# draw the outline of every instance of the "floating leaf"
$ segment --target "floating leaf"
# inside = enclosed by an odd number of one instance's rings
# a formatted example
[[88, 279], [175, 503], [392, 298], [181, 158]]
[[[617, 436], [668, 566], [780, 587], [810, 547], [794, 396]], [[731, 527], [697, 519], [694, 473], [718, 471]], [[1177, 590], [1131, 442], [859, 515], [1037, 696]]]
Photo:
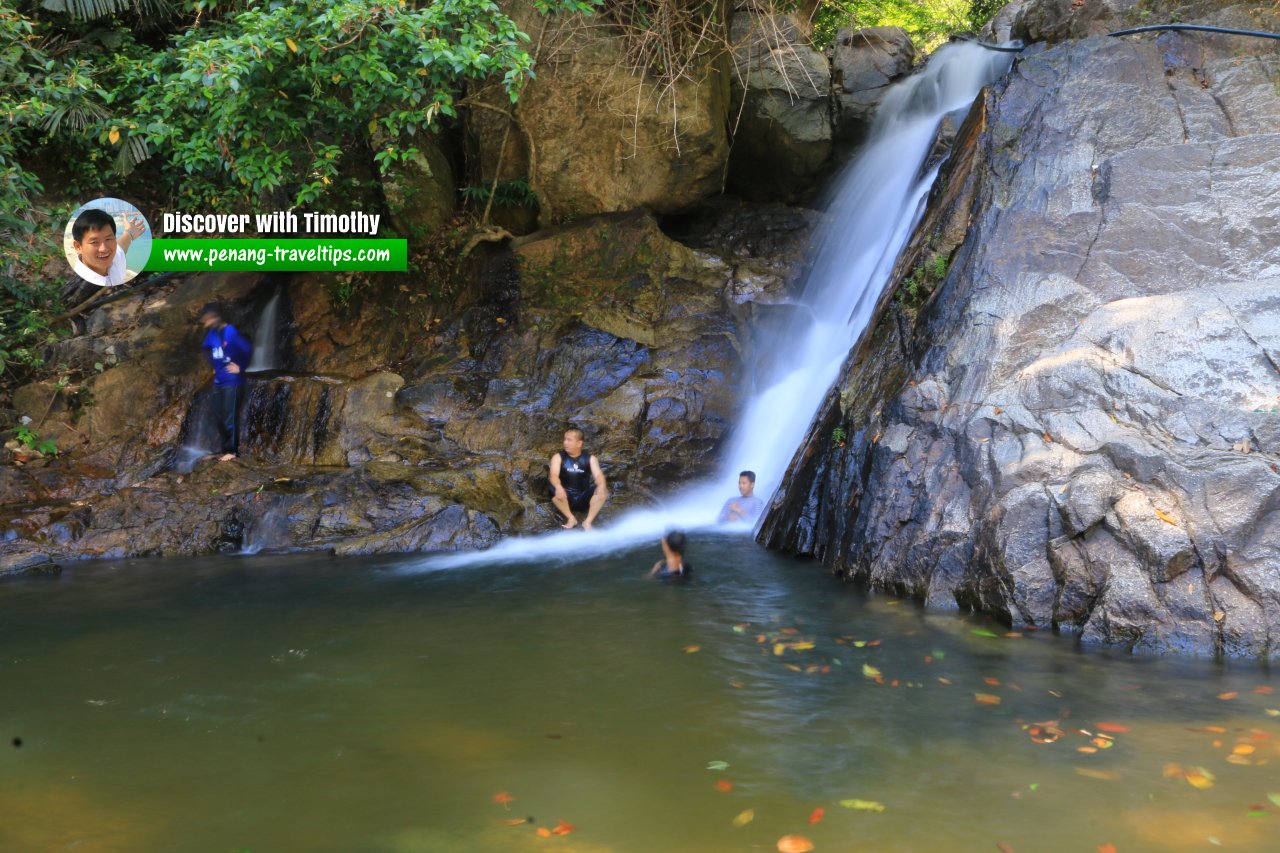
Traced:
[[494, 794], [492, 797], [493, 802], [503, 805], [505, 809], [509, 803], [513, 802], [515, 798], [507, 792], [503, 791]]
[[974, 696], [975, 700], [980, 704], [989, 705], [999, 705], [1002, 700], [1000, 696], [994, 694], [980, 693], [975, 693]]
[[1003, 842], [998, 842], [996, 845], [997, 850], [1001, 853], [1015, 853], [1014, 848], [1010, 844]]
[[994, 638], [998, 638], [999, 635], [989, 630], [980, 628], [971, 629], [971, 634], [982, 637]]
[[1280, 709], [1264, 709], [1264, 713], [1269, 716], [1274, 717], [1280, 717]]
[[687, 654], [691, 654], [700, 651], [701, 646], [697, 645], [687, 645], [681, 648]]
[[754, 818], [754, 810], [750, 809], [747, 809], [737, 815], [732, 821], [732, 825], [736, 828], [740, 828], [745, 826], [751, 822]]
[[1228, 700], [1232, 700], [1238, 697], [1239, 694], [1238, 691], [1229, 691], [1219, 694], [1218, 694], [1217, 698], [1224, 701]]
[[1113, 780], [1121, 778], [1121, 774], [1115, 771], [1076, 767], [1077, 774], [1089, 778], [1105, 780]]
[[992, 677], [985, 677], [981, 680], [986, 684], [990, 686], [999, 686], [1000, 682], [999, 679]]
[[495, 825], [509, 827], [519, 826], [534, 822], [534, 818], [530, 816], [525, 818], [503, 819], [495, 820]]
[[1101, 722], [1094, 725], [1099, 731], [1115, 733], [1126, 733], [1132, 731], [1129, 727], [1122, 724], [1107, 722]]
[[708, 762], [706, 769], [713, 771], [723, 771], [728, 769], [730, 765], [726, 762], [722, 760], [715, 760]]
[[1253, 753], [1257, 750], [1255, 746], [1248, 744], [1238, 744], [1233, 749], [1233, 753], [1237, 755], [1248, 755]]
[[1115, 845], [1108, 843], [1097, 846], [1097, 853], [1118, 853]]
[[796, 835], [786, 835], [779, 839], [777, 846], [779, 853], [809, 853], [815, 849], [812, 841], [807, 837]]
[[536, 831], [537, 835], [543, 838], [551, 838], [552, 836], [551, 830], [545, 827], [539, 827]]
[[865, 677], [873, 679], [878, 679], [882, 677], [881, 671], [877, 668], [867, 664], [864, 664], [862, 668], [862, 672]]
[[1206, 769], [1197, 767], [1189, 770], [1185, 777], [1186, 781], [1194, 787], [1202, 790], [1210, 788], [1214, 785], [1215, 779], [1214, 775]]
[[1267, 796], [1268, 799], [1273, 805], [1280, 806], [1280, 793], [1269, 793]]
[[727, 780], [722, 779], [715, 781], [714, 786], [718, 791], [726, 793], [732, 791], [734, 787], [732, 783]]
[[842, 807], [853, 810], [869, 811], [878, 813], [885, 811], [885, 806], [879, 802], [859, 799], [846, 799], [838, 801]]
[[814, 825], [820, 822], [823, 818], [825, 814], [825, 809], [821, 807], [816, 807], [811, 813], [809, 817], [809, 824]]
[[575, 829], [575, 827], [563, 820], [558, 820], [556, 826], [550, 830], [551, 834], [561, 836], [572, 833]]

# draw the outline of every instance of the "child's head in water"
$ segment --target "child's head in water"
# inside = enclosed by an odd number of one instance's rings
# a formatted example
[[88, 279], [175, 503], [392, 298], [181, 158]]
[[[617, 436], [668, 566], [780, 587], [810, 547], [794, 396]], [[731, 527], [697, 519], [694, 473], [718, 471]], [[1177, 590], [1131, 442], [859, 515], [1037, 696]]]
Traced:
[[686, 544], [686, 536], [683, 531], [676, 529], [671, 529], [663, 537], [662, 544], [664, 555], [669, 559], [673, 557], [682, 558], [684, 553], [684, 549]]

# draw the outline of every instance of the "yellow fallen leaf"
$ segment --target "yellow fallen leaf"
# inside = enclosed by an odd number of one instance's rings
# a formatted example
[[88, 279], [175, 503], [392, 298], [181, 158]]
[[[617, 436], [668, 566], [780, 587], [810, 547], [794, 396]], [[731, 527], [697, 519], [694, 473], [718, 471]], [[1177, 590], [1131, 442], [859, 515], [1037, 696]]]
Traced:
[[885, 806], [879, 802], [856, 799], [846, 799], [839, 801], [839, 804], [847, 809], [869, 811], [878, 813], [885, 811]]
[[1177, 521], [1170, 515], [1158, 509], [1154, 509], [1156, 516], [1161, 520], [1173, 526], [1178, 526]]
[[980, 693], [975, 693], [974, 696], [975, 700], [980, 704], [989, 705], [996, 705], [1000, 704], [1002, 700], [1000, 696], [994, 694]]
[[685, 653], [689, 654], [694, 653], [700, 651], [700, 645], [685, 645], [682, 649]]
[[1280, 709], [1264, 709], [1264, 711], [1268, 716], [1275, 717], [1280, 717]]
[[873, 679], [881, 678], [883, 673], [877, 668], [864, 663], [862, 668], [862, 672], [865, 677]]
[[773, 652], [775, 656], [780, 656], [784, 654], [786, 647], [786, 645], [782, 643], [776, 643], [773, 648]]
[[291, 52], [296, 54], [298, 51], [298, 47], [296, 43], [290, 38], [286, 37], [285, 42], [288, 48]]
[[1256, 747], [1250, 744], [1239, 744], [1234, 747], [1233, 752], [1238, 755], [1248, 755], [1253, 753], [1256, 751]]
[[800, 651], [803, 650], [810, 650], [815, 648], [815, 644], [813, 642], [805, 641], [792, 643], [790, 646], [792, 650]]
[[1214, 784], [1215, 778], [1213, 774], [1206, 769], [1198, 767], [1189, 768], [1185, 776], [1186, 781], [1194, 787], [1201, 790], [1211, 788]]
[[747, 809], [737, 815], [732, 821], [732, 825], [736, 828], [740, 828], [750, 823], [754, 818], [754, 810], [750, 809]]

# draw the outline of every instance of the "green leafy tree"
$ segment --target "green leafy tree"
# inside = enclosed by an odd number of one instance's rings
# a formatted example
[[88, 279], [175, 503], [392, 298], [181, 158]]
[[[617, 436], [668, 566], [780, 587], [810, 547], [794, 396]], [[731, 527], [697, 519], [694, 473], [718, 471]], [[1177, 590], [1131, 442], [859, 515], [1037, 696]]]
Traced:
[[820, 46], [829, 45], [840, 27], [900, 26], [907, 32], [920, 49], [931, 49], [944, 41], [950, 33], [977, 30], [1005, 5], [1005, 0], [820, 0], [814, 23], [814, 42]]

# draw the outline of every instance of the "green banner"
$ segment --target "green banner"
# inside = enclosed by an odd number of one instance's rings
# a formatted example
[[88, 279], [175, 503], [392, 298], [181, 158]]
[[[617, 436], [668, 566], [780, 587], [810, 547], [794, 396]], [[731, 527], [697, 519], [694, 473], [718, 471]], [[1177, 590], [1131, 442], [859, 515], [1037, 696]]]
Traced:
[[154, 239], [145, 271], [215, 271], [234, 272], [267, 271], [308, 272], [333, 271], [407, 271], [407, 244], [405, 239], [329, 239], [323, 238], [291, 239], [260, 238], [256, 239]]

